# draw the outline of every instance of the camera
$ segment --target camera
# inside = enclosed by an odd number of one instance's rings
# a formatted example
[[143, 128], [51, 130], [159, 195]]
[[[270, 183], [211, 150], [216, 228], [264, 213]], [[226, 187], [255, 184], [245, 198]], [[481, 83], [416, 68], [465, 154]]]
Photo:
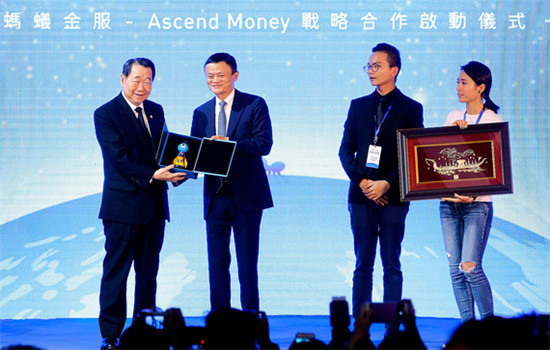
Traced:
[[152, 339], [157, 339], [162, 344], [169, 341], [169, 345], [178, 348], [186, 348], [197, 349], [202, 348], [205, 343], [206, 335], [205, 327], [192, 327], [185, 325], [185, 320], [179, 308], [171, 308], [165, 311], [160, 310], [144, 309], [139, 313], [130, 327], [124, 331], [121, 337], [121, 344], [125, 344], [127, 348], [134, 348], [138, 345], [142, 346]]
[[348, 304], [345, 297], [333, 297], [330, 306], [330, 323], [332, 327], [332, 339], [329, 345], [330, 348], [342, 348], [345, 342], [350, 338], [351, 332], [349, 331], [350, 319]]
[[345, 297], [333, 297], [330, 306], [330, 322], [332, 327], [337, 328], [347, 328], [350, 324], [350, 317], [349, 313], [348, 304]]
[[137, 316], [138, 320], [143, 324], [150, 326], [156, 329], [164, 329], [164, 318], [166, 313], [161, 311], [157, 311], [148, 309], [143, 309]]

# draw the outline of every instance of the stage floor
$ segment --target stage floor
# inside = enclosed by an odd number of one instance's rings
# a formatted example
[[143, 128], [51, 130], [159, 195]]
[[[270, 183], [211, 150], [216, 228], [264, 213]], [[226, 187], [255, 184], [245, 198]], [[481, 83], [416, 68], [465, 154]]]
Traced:
[[[98, 348], [101, 341], [97, 319], [87, 318], [60, 318], [53, 319], [0, 320], [0, 347], [17, 344], [33, 345], [46, 350], [89, 350]], [[272, 341], [280, 345], [280, 349], [288, 349], [297, 332], [315, 333], [316, 338], [328, 343], [331, 338], [331, 329], [329, 316], [308, 316], [286, 315], [268, 316]], [[417, 324], [422, 338], [428, 349], [442, 349], [443, 344], [448, 340], [453, 332], [460, 324], [460, 320], [451, 318], [434, 318], [418, 317]], [[371, 338], [376, 345], [382, 340], [384, 332], [383, 324], [373, 324], [371, 328]], [[187, 326], [204, 326], [204, 317], [185, 317]]]

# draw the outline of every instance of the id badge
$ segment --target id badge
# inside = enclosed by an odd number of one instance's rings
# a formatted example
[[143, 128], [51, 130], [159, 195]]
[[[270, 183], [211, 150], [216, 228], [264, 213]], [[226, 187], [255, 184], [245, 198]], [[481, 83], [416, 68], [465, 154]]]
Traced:
[[379, 165], [382, 148], [382, 147], [370, 144], [369, 147], [366, 163], [366, 166], [372, 168], [378, 169]]

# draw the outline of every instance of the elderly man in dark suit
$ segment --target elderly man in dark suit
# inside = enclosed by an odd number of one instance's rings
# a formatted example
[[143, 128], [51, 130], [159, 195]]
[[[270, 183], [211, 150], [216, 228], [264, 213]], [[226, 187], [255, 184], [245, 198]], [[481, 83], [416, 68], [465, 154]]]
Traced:
[[126, 285], [132, 262], [136, 273], [134, 316], [144, 308], [155, 308], [156, 280], [159, 264], [159, 256], [164, 236], [165, 220], [169, 220], [169, 213], [166, 181], [178, 182], [184, 179], [183, 174], [170, 172], [172, 166], [159, 169], [155, 161], [154, 150], [158, 145], [165, 123], [163, 110], [160, 105], [148, 100], [155, 75], [155, 68], [153, 62], [145, 58], [129, 59], [124, 65], [121, 79], [122, 93], [96, 110], [94, 116], [96, 135], [102, 152], [104, 164], [104, 183], [99, 218], [103, 220], [106, 254], [103, 263], [103, 273], [100, 290], [100, 309], [99, 322], [103, 341], [100, 349], [116, 349], [126, 320]]
[[[380, 240], [380, 252], [383, 269], [383, 302], [401, 301], [403, 279], [400, 262], [401, 244], [404, 236], [405, 220], [410, 205], [400, 201], [396, 129], [423, 128], [422, 105], [403, 94], [396, 86], [395, 81], [401, 67], [399, 52], [395, 47], [383, 42], [374, 47], [368, 64], [365, 68], [372, 85], [376, 87], [375, 91], [369, 95], [355, 99], [351, 102], [339, 152], [339, 156], [343, 167], [350, 180], [348, 201], [356, 258], [356, 263], [353, 278], [353, 315], [358, 318], [362, 304], [372, 300], [373, 272], [377, 244]], [[395, 325], [387, 325], [390, 332], [396, 330]]]
[[267, 105], [262, 98], [241, 92], [233, 88], [239, 74], [235, 58], [227, 53], [216, 53], [209, 57], [204, 66], [208, 87], [216, 96], [194, 110], [191, 132], [192, 136], [237, 141], [237, 146], [228, 178], [222, 178], [206, 175], [204, 183], [204, 217], [206, 221], [211, 310], [230, 307], [230, 235], [233, 228], [241, 292], [240, 297], [242, 309], [259, 311], [259, 299], [257, 267], [258, 263], [260, 224], [263, 210], [273, 206], [270, 189], [261, 157], [269, 154], [272, 146], [272, 129]]

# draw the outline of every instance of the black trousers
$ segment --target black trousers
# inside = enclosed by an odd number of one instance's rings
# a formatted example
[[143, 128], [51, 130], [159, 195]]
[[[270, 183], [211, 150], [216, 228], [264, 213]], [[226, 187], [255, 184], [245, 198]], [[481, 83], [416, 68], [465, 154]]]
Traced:
[[164, 212], [154, 215], [150, 223], [143, 225], [136, 225], [103, 220], [104, 232], [106, 238], [105, 245], [106, 254], [103, 263], [103, 273], [100, 290], [100, 307], [99, 324], [102, 337], [114, 336], [119, 337], [124, 328], [127, 315], [127, 303], [126, 296], [128, 275], [133, 262], [135, 273], [135, 283], [133, 317], [143, 308], [151, 308], [155, 306], [157, 284], [156, 279], [159, 267], [159, 257], [164, 237], [165, 220]]

